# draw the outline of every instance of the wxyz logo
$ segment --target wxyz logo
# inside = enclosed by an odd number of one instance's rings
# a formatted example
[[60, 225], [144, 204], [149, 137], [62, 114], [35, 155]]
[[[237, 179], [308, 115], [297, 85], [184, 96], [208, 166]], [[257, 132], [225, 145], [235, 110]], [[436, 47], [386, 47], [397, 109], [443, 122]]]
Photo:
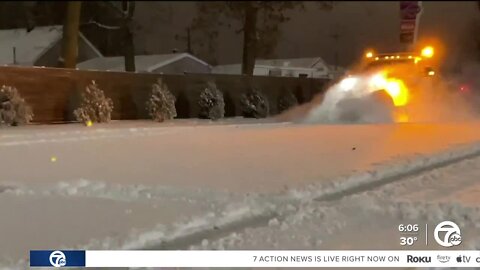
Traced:
[[[446, 221], [439, 223], [436, 227], [434, 233], [434, 237], [438, 244], [444, 247], [451, 247], [460, 245], [462, 241], [460, 229], [457, 224], [451, 221]], [[443, 238], [439, 235], [442, 233], [445, 233]]]
[[62, 267], [66, 265], [66, 257], [64, 253], [60, 251], [53, 251], [50, 255], [49, 259], [50, 263], [53, 267]]

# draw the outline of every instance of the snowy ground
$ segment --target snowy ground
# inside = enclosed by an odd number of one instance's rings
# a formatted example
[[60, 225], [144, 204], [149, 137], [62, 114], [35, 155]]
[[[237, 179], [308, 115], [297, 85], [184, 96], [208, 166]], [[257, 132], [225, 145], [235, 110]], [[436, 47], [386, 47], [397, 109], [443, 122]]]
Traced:
[[[480, 249], [480, 181], [480, 158], [477, 157], [402, 179], [401, 181], [343, 197], [336, 200], [310, 200], [296, 205], [292, 204], [279, 208], [279, 216], [268, 220], [266, 226], [250, 228], [216, 240], [190, 247], [196, 249], [200, 248], [213, 249], [332, 249], [402, 249], [399, 238], [401, 235], [398, 231], [398, 224], [419, 224], [422, 228], [414, 247], [421, 249], [438, 249], [442, 248], [433, 240], [425, 238], [425, 223], [432, 230], [437, 223], [446, 220], [455, 221], [462, 229], [463, 242], [461, 248], [466, 249]], [[430, 239], [434, 232], [429, 230]]]
[[[430, 124], [342, 125], [316, 125], [267, 122], [254, 123], [234, 120], [215, 125], [207, 122], [178, 121], [164, 124], [145, 122], [116, 122], [106, 125], [95, 125], [89, 128], [75, 124], [52, 126], [32, 126], [0, 130], [0, 218], [0, 267], [25, 269], [29, 249], [80, 248], [102, 249], [132, 248], [177, 249], [197, 248], [256, 249], [350, 249], [399, 248], [397, 227], [399, 223], [413, 222], [434, 224], [444, 218], [455, 219], [465, 228], [465, 247], [472, 247], [477, 244], [479, 232], [474, 225], [480, 222], [478, 203], [480, 167], [479, 122]], [[392, 178], [397, 182], [377, 187], [371, 183], [389, 182]], [[408, 172], [402, 178], [394, 179], [403, 172]], [[421, 171], [430, 166], [431, 170]]]

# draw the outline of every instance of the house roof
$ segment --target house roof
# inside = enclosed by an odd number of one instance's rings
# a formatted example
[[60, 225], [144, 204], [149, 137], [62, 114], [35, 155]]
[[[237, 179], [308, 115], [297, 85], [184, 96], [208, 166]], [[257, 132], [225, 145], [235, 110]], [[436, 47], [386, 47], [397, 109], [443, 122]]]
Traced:
[[[136, 70], [142, 72], [151, 72], [157, 69], [174, 62], [184, 58], [189, 58], [194, 60], [204, 65], [209, 66], [209, 64], [187, 53], [174, 53], [172, 54], [148, 55], [139, 55], [135, 56], [135, 62]], [[118, 56], [116, 57], [100, 57], [88, 60], [84, 62], [77, 64], [77, 69], [103, 70], [116, 71], [125, 71], [124, 66], [124, 56]]]
[[345, 67], [332, 65], [328, 65], [328, 67], [332, 72], [334, 71], [341, 72], [345, 72], [347, 69]]
[[[62, 26], [58, 25], [48, 26], [36, 27], [28, 33], [25, 28], [0, 30], [0, 64], [6, 65], [10, 64], [27, 65], [33, 65], [40, 57], [57, 43], [62, 37]], [[80, 37], [93, 49], [98, 56], [103, 56], [80, 32]], [[15, 49], [15, 58], [14, 55], [14, 47]]]
[[319, 64], [325, 67], [327, 65], [321, 57], [314, 57], [312, 58], [302, 58], [280, 59], [260, 59], [256, 60], [256, 65], [270, 66], [283, 67], [310, 68], [314, 68], [318, 66]]
[[[311, 58], [302, 58], [280, 59], [258, 59], [254, 62], [256, 67], [277, 68], [284, 68], [293, 69], [304, 70], [322, 67], [326, 70], [328, 70], [328, 66], [325, 62], [321, 57], [315, 57]], [[239, 71], [241, 67], [241, 64], [228, 64], [226, 65], [219, 65], [213, 68], [213, 72], [215, 73], [228, 72], [226, 71], [232, 72]]]

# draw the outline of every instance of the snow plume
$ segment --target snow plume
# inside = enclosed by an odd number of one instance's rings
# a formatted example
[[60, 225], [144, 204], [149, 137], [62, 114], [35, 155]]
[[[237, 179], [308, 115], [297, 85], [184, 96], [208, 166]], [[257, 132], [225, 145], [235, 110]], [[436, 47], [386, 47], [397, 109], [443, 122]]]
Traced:
[[480, 84], [478, 80], [480, 73], [477, 69], [480, 64], [473, 64], [471, 65], [465, 65], [459, 73], [442, 74], [441, 72], [434, 76], [433, 80], [421, 80], [412, 90], [412, 101], [409, 105], [408, 112], [412, 122], [468, 121], [478, 119], [480, 115], [480, 101], [479, 88]]
[[[281, 121], [294, 121], [310, 123], [351, 123], [412, 122], [463, 121], [477, 119], [480, 115], [480, 100], [479, 63], [463, 66], [459, 74], [443, 74], [439, 71], [435, 71], [435, 75], [431, 76], [421, 73], [413, 73], [411, 65], [398, 65], [366, 72], [359, 72], [343, 78], [336, 83], [328, 87], [326, 91], [315, 96], [311, 102], [292, 108], [276, 118]], [[403, 83], [408, 90], [408, 100], [405, 105], [393, 107], [381, 100], [385, 97], [378, 96], [382, 91], [377, 91], [386, 88], [392, 80]], [[394, 89], [387, 91], [394, 100]], [[384, 74], [387, 81], [381, 81]]]
[[322, 103], [312, 107], [312, 109], [302, 121], [313, 123], [360, 122], [390, 122], [393, 120], [388, 108], [380, 103], [376, 103], [374, 99], [363, 98], [374, 92], [368, 85], [370, 79], [376, 75], [366, 74], [361, 75], [346, 77], [339, 82], [328, 89], [322, 101]]
[[371, 87], [370, 83], [375, 77], [377, 73], [371, 72], [345, 77], [329, 87], [326, 91], [315, 96], [311, 102], [293, 108], [278, 116], [277, 119], [284, 121], [294, 121], [310, 123], [361, 123], [384, 122], [392, 122], [393, 120], [390, 109], [381, 102], [376, 102], [376, 98], [371, 99], [366, 97], [375, 92], [375, 88]]

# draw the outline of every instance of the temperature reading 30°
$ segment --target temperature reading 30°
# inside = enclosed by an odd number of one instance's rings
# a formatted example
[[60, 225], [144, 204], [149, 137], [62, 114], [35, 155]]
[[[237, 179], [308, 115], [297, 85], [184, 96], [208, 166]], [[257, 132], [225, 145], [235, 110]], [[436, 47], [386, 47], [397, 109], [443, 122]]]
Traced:
[[407, 237], [400, 237], [400, 245], [405, 246], [411, 246], [415, 244], [415, 243], [418, 239], [418, 237], [414, 236], [411, 236]]

